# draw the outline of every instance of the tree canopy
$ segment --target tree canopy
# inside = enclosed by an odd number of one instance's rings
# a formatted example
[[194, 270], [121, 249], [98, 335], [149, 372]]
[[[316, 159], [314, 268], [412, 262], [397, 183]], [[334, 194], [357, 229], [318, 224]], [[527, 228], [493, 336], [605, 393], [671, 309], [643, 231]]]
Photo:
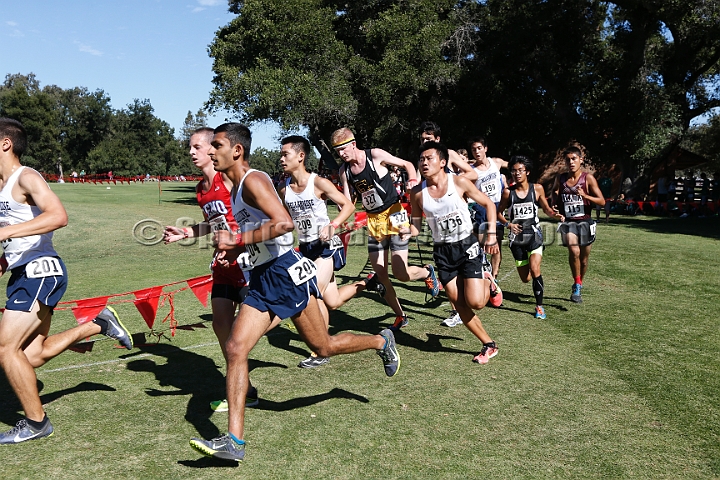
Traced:
[[718, 62], [720, 58], [720, 8], [716, 0], [553, 0], [419, 0], [350, 2], [333, 0], [230, 0], [233, 21], [219, 29], [210, 49], [215, 77], [209, 108], [233, 110], [242, 122], [275, 120], [286, 130], [306, 127], [314, 144], [319, 147], [336, 127], [353, 127], [361, 147], [380, 146], [403, 156], [415, 156], [419, 123], [429, 118], [441, 124], [444, 142], [459, 148], [472, 135], [486, 135], [496, 156], [523, 153], [542, 158], [574, 138], [588, 146], [595, 161], [621, 164], [628, 174], [663, 160], [686, 133], [692, 119], [720, 105]]

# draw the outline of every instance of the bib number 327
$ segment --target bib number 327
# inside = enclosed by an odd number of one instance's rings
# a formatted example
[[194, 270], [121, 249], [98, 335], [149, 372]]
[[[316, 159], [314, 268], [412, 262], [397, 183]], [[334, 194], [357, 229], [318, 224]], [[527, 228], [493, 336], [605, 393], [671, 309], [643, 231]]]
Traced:
[[62, 268], [58, 259], [54, 257], [40, 257], [29, 262], [26, 266], [26, 276], [29, 278], [42, 278], [52, 276], [58, 276], [63, 275]]
[[288, 272], [294, 283], [298, 286], [305, 283], [316, 276], [317, 268], [314, 262], [307, 258], [304, 257], [288, 268]]

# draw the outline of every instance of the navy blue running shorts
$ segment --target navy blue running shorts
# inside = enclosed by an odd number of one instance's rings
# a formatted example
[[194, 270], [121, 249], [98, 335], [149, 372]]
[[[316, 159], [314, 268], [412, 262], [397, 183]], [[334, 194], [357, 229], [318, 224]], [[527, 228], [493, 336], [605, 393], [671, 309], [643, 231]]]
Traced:
[[299, 246], [300, 252], [306, 257], [314, 261], [318, 258], [333, 258], [334, 271], [340, 271], [346, 264], [346, 252], [341, 239], [336, 235], [327, 243], [323, 242], [318, 239], [307, 243], [301, 243]]
[[[24, 265], [13, 268], [7, 287], [7, 299], [5, 309], [28, 312], [32, 310], [35, 300], [54, 309], [66, 291], [67, 285], [67, 271], [65, 265], [59, 257], [41, 257], [33, 260]], [[30, 278], [37, 275], [37, 278]]]

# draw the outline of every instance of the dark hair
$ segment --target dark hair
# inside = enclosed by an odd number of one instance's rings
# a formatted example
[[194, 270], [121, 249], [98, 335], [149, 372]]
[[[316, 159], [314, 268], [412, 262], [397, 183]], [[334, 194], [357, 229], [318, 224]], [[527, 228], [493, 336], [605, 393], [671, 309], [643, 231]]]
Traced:
[[423, 143], [420, 148], [420, 154], [428, 150], [433, 149], [437, 151], [440, 160], [445, 160], [446, 165], [449, 157], [448, 148], [441, 143], [431, 141]]
[[476, 136], [471, 138], [467, 146], [471, 148], [474, 143], [480, 143], [485, 147], [487, 148], [487, 144], [485, 138], [481, 136]]
[[426, 121], [421, 125], [419, 133], [427, 133], [436, 137], [441, 137], [441, 130], [439, 126], [434, 122], [430, 121]]
[[244, 151], [243, 160], [249, 160], [252, 138], [250, 130], [245, 125], [238, 123], [232, 122], [230, 123], [225, 123], [214, 129], [214, 134], [225, 133], [232, 146], [239, 144], [243, 146]]
[[517, 155], [511, 157], [508, 163], [508, 169], [511, 170], [514, 165], [519, 164], [523, 165], [526, 171], [529, 172], [533, 170], [533, 164], [531, 160], [525, 156]]
[[12, 143], [12, 152], [19, 158], [23, 155], [27, 148], [27, 133], [22, 123], [14, 119], [4, 117], [0, 119], [0, 138], [9, 138]]
[[311, 147], [309, 141], [305, 137], [297, 135], [292, 135], [286, 137], [281, 140], [281, 145], [291, 144], [293, 149], [298, 153], [304, 152], [306, 159], [310, 154]]
[[584, 152], [578, 146], [572, 145], [567, 147], [562, 151], [562, 156], [564, 157], [570, 154], [575, 154], [581, 157], [585, 156], [584, 155]]

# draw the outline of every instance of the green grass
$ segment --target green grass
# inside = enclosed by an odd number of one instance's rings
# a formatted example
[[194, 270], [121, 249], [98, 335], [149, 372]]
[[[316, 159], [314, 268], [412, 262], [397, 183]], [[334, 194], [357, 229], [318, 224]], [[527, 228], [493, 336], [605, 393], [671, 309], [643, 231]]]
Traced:
[[[478, 313], [489, 333], [500, 344], [500, 354], [483, 367], [470, 361], [481, 345], [464, 327], [449, 329], [438, 326], [447, 313], [445, 298], [425, 304], [423, 283], [395, 284], [412, 321], [397, 337], [403, 364], [397, 378], [386, 379], [379, 358], [372, 352], [336, 357], [325, 367], [308, 371], [295, 367], [308, 351], [288, 321], [265, 337], [252, 352], [251, 376], [261, 396], [260, 408], [249, 410], [246, 419], [247, 461], [234, 467], [201, 457], [187, 445], [192, 436], [210, 437], [227, 430], [226, 414], [210, 414], [207, 403], [224, 395], [224, 364], [209, 322], [209, 314], [188, 290], [175, 296], [176, 317], [182, 326], [203, 321], [207, 328], [180, 330], [171, 338], [166, 324], [156, 327], [167, 334], [159, 344], [126, 352], [100, 337], [89, 354], [64, 353], [37, 371], [44, 403], [57, 432], [49, 439], [0, 449], [0, 478], [242, 478], [255, 479], [458, 478], [720, 478], [720, 374], [718, 219], [665, 219], [621, 217], [599, 226], [581, 306], [568, 301], [571, 283], [565, 248], [549, 245], [543, 259], [547, 321], [534, 320], [531, 286], [519, 281], [506, 246], [500, 275], [506, 301], [501, 309], [485, 308]], [[183, 217], [201, 219], [190, 185], [165, 184], [159, 206], [157, 185], [103, 186], [53, 185], [68, 209], [70, 226], [57, 232], [54, 240], [70, 271], [70, 285], [65, 300], [136, 290], [206, 274], [211, 251], [198, 245], [142, 246], [132, 238], [133, 225], [148, 217], [168, 225]], [[392, 321], [391, 311], [374, 296], [364, 293], [331, 316], [331, 333], [347, 330], [374, 333]], [[0, 420], [7, 429], [20, 417], [19, 405], [0, 376]], [[348, 266], [339, 273], [340, 282], [348, 282], [367, 271], [365, 246], [357, 245], [350, 249]], [[150, 331], [132, 304], [119, 304], [117, 309], [128, 327], [137, 333]], [[52, 331], [60, 331], [76, 324], [70, 310], [57, 311]], [[416, 249], [411, 249], [411, 262], [420, 263]], [[167, 314], [167, 305], [159, 310], [158, 322]], [[422, 247], [424, 260], [430, 259], [430, 248]]]

